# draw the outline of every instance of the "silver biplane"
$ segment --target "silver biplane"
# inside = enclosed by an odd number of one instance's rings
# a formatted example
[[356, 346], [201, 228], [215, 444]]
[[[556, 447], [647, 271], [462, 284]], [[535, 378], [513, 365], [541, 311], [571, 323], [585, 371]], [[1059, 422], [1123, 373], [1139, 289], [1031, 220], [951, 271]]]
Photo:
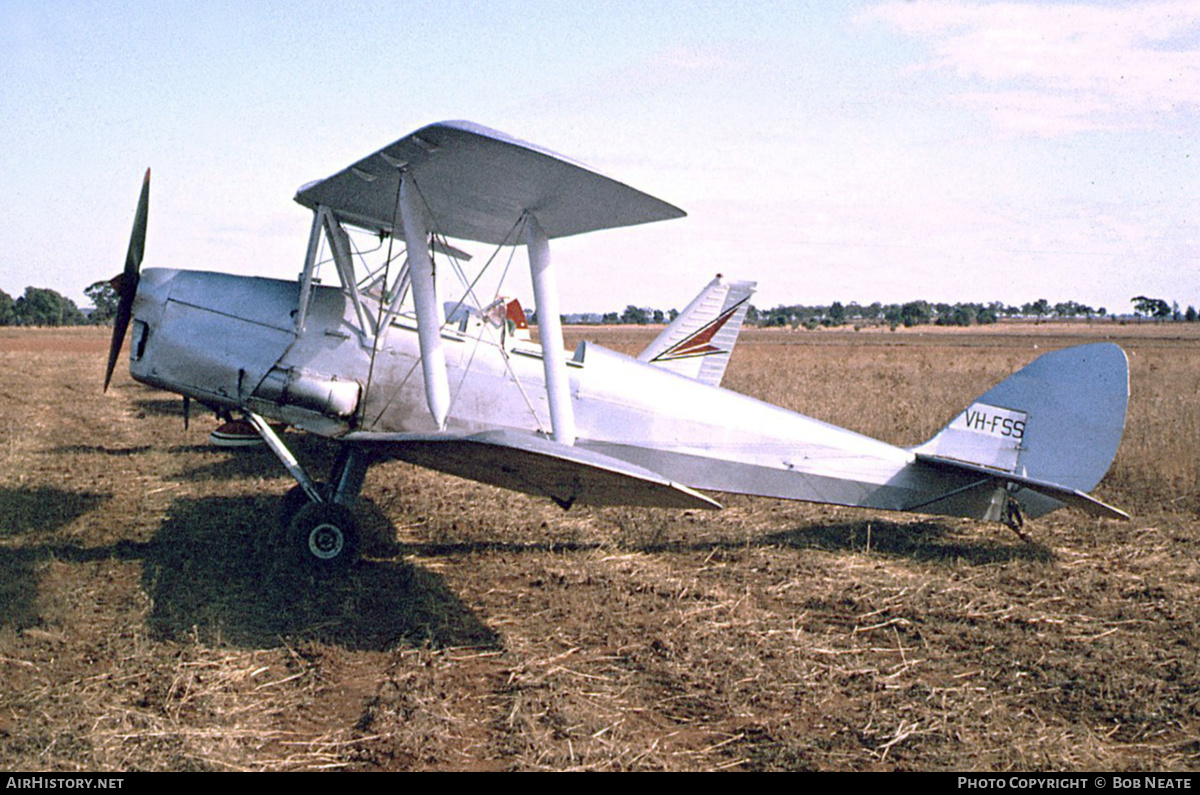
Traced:
[[[223, 414], [243, 412], [298, 483], [284, 498], [285, 549], [318, 568], [335, 569], [356, 558], [358, 540], [353, 508], [369, 464], [392, 458], [549, 499], [566, 508], [576, 504], [720, 508], [706, 492], [725, 492], [1014, 523], [1069, 505], [1103, 518], [1127, 515], [1086, 494], [1101, 480], [1115, 456], [1123, 430], [1129, 391], [1127, 357], [1115, 344], [1093, 344], [1048, 353], [986, 392], [924, 445], [900, 448], [719, 387], [754, 284], [715, 279], [639, 357], [628, 357], [587, 341], [565, 351], [550, 240], [582, 233], [682, 217], [683, 211], [563, 156], [469, 122], [447, 122], [426, 126], [325, 179], [302, 186], [295, 199], [314, 213], [304, 269], [293, 281], [141, 266], [147, 219], [149, 171], [135, 217], [106, 373], [106, 389], [128, 330], [130, 371], [135, 380], [183, 395]], [[453, 242], [472, 241], [528, 254], [540, 344], [532, 342], [517, 301], [480, 295], [461, 264], [468, 258]], [[271, 423], [281, 423], [341, 442], [329, 481], [317, 482], [299, 464]], [[462, 301], [443, 303], [444, 282], [456, 274], [466, 284]]]

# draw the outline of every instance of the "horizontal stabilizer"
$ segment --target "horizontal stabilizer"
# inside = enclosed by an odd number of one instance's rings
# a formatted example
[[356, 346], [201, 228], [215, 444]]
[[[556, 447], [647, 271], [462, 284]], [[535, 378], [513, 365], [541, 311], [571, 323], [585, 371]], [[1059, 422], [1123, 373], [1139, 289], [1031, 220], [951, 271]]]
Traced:
[[480, 482], [551, 499], [565, 509], [576, 504], [599, 506], [634, 505], [655, 507], [720, 509], [720, 504], [700, 493], [669, 480], [647, 469], [595, 452], [558, 443], [538, 436], [507, 431], [490, 431], [471, 435], [355, 432], [342, 437], [343, 441], [369, 449], [373, 455], [397, 459]]
[[940, 469], [978, 475], [1004, 484], [1008, 484], [1033, 491], [1069, 506], [1080, 509], [1093, 516], [1103, 518], [1130, 519], [1128, 514], [1093, 497], [1082, 491], [1065, 486], [965, 462], [917, 453], [917, 461]]

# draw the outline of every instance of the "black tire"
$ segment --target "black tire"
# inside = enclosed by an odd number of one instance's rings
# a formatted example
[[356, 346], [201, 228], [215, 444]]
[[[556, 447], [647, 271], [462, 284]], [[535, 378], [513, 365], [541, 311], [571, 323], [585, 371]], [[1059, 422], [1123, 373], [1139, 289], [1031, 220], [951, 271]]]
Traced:
[[291, 521], [287, 534], [290, 557], [294, 560], [323, 573], [330, 573], [346, 569], [357, 560], [359, 545], [359, 534], [357, 524], [352, 512], [343, 506], [332, 503], [310, 503], [300, 507]]
[[[289, 529], [292, 522], [299, 510], [312, 502], [304, 488], [297, 484], [286, 492], [280, 503], [279, 519], [281, 528], [285, 530]], [[319, 492], [325, 494], [325, 485], [319, 482], [315, 484]]]

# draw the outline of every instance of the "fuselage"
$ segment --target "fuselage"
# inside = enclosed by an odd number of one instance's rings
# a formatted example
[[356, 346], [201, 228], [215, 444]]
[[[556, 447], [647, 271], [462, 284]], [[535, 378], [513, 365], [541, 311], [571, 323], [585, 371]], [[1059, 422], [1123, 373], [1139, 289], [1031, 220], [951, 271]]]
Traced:
[[[359, 311], [339, 287], [313, 287], [302, 329], [297, 326], [298, 283], [277, 280], [165, 269], [146, 269], [138, 290], [131, 341], [131, 373], [135, 379], [222, 409], [242, 409], [335, 439], [354, 432], [470, 434], [499, 429], [547, 436], [551, 427], [541, 348], [476, 314], [444, 327], [441, 335], [450, 390], [450, 409], [444, 429], [439, 429], [427, 409], [415, 318], [400, 313], [377, 336], [364, 329]], [[710, 386], [585, 341], [566, 360], [576, 428], [575, 445], [641, 466], [693, 488], [897, 510], [960, 512], [955, 498], [935, 504], [956, 487], [955, 481], [914, 466], [914, 453], [722, 388]], [[377, 312], [378, 305], [367, 300], [367, 310]]]

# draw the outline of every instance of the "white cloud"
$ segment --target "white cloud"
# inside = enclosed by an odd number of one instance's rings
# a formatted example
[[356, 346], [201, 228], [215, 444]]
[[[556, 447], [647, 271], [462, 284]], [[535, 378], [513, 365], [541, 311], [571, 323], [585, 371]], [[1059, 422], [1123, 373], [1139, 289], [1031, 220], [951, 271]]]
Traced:
[[921, 69], [950, 72], [975, 87], [957, 96], [968, 104], [987, 107], [998, 126], [1012, 133], [1052, 136], [1088, 130], [1169, 128], [1178, 124], [1178, 117], [1200, 111], [1200, 4], [1184, 1], [1106, 6], [1093, 4], [947, 3], [941, 2], [889, 3], [871, 9], [861, 19], [882, 21], [929, 43], [936, 56]]

